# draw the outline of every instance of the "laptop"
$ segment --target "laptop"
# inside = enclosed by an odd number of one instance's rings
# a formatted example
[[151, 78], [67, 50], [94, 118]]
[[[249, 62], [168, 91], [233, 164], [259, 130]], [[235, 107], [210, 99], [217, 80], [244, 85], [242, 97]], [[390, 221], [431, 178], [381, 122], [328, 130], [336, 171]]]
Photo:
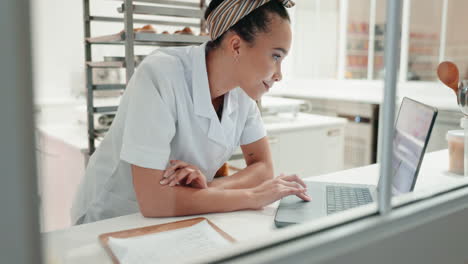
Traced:
[[[404, 96], [395, 124], [395, 132], [393, 140], [393, 147], [392, 170], [393, 177], [392, 186], [392, 195], [397, 195], [410, 192], [414, 189], [417, 177], [430, 136], [438, 111], [433, 107], [421, 103]], [[289, 196], [282, 199], [277, 210], [275, 218], [275, 226], [280, 227], [308, 221], [345, 210], [377, 201], [377, 186], [367, 185], [337, 183], [315, 182], [306, 182], [309, 196], [313, 197], [311, 202], [306, 202], [295, 196]]]

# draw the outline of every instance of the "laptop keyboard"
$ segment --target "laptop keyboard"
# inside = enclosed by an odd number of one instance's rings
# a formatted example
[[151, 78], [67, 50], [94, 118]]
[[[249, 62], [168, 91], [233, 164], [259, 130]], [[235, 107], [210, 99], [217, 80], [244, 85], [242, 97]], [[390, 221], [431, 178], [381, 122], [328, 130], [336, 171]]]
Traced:
[[327, 214], [331, 214], [355, 207], [373, 202], [370, 192], [368, 188], [350, 187], [340, 186], [328, 185], [326, 186], [327, 200]]

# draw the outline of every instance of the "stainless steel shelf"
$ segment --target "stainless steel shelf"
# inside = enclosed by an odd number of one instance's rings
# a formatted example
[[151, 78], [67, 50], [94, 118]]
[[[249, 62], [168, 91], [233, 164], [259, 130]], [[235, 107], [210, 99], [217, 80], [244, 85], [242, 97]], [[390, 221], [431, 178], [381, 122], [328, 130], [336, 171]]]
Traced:
[[105, 128], [107, 129], [94, 129], [94, 134], [93, 132], [94, 138], [95, 140], [100, 141], [98, 140], [103, 140], [105, 135], [108, 131], [109, 129]]
[[[206, 7], [206, 0], [201, 0], [197, 3], [180, 0], [115, 0], [123, 3], [117, 10], [124, 15], [116, 13], [110, 16], [92, 16], [90, 10], [90, 0], [83, 0], [84, 29], [85, 37], [84, 46], [85, 50], [87, 90], [88, 141], [90, 154], [95, 151], [96, 143], [104, 137], [109, 128], [94, 125], [96, 114], [115, 113], [118, 109], [118, 102], [106, 102], [96, 107], [95, 102], [97, 91], [117, 91], [126, 89], [126, 84], [93, 84], [93, 69], [120, 68], [124, 69], [127, 82], [131, 77], [138, 63], [142, 60], [133, 54], [135, 45], [164, 47], [170, 46], [198, 45], [210, 40], [208, 36], [204, 36], [177, 34], [158, 34], [133, 31], [137, 24], [147, 24], [154, 25], [158, 31], [160, 26], [169, 26], [199, 28], [201, 32], [206, 32], [206, 24], [202, 17]], [[124, 59], [109, 60], [104, 57], [104, 61], [93, 61], [92, 48], [93, 44], [100, 45], [125, 45], [125, 55]], [[107, 22], [122, 23], [126, 32], [133, 32], [127, 36], [124, 31], [111, 35], [91, 37], [91, 26], [100, 22]], [[174, 17], [176, 21], [165, 21], [166, 17]], [[134, 14], [145, 15], [134, 19]]]
[[[149, 15], [166, 16], [177, 17], [194, 18], [201, 19], [203, 16], [203, 11], [199, 9], [180, 8], [162, 7], [158, 6], [140, 5], [133, 5], [133, 13], [136, 14]], [[124, 13], [125, 8], [123, 3], [122, 6], [116, 10], [120, 13]]]
[[105, 129], [95, 129], [95, 132], [96, 136], [100, 136], [102, 135], [110, 129], [107, 128], [103, 128]]
[[87, 65], [92, 68], [123, 68], [125, 67], [125, 63], [122, 61], [110, 61], [94, 62], [90, 61], [92, 62], [86, 62]]
[[[195, 3], [191, 2], [187, 2], [175, 0], [134, 0], [133, 2], [147, 3], [158, 4], [168, 5], [177, 6], [191, 7], [196, 8], [200, 8], [200, 4]], [[115, 0], [121, 2], [124, 0]]]
[[[149, 24], [153, 24], [171, 26], [193, 27], [200, 27], [200, 23], [194, 23], [179, 21], [164, 21], [160, 20], [142, 19], [134, 19], [134, 23]], [[124, 22], [124, 19], [120, 17], [115, 17], [95, 16], [90, 16], [89, 19], [90, 21], [109, 22]]]
[[209, 37], [207, 36], [185, 35], [181, 34], [180, 35], [174, 34], [156, 34], [140, 33], [136, 33], [135, 36], [135, 41], [139, 41], [146, 42], [144, 41], [153, 42], [166, 42], [184, 44], [184, 43], [189, 44], [200, 44], [205, 42], [209, 40]]
[[126, 88], [126, 85], [124, 84], [103, 84], [99, 85], [92, 85], [92, 89], [95, 90], [122, 90]]
[[115, 42], [123, 41], [125, 38], [125, 33], [123, 32], [115, 34], [102, 36], [85, 38], [88, 43], [94, 44], [98, 43]]
[[118, 108], [118, 106], [105, 106], [101, 107], [93, 107], [93, 112], [96, 113], [105, 113], [116, 112]]
[[[209, 40], [208, 36], [185, 35], [183, 34], [165, 34], [143, 33], [138, 32], [134, 33], [135, 45], [152, 45], [163, 46], [182, 45], [201, 44]], [[125, 32], [116, 34], [89, 38], [85, 39], [88, 43], [95, 44], [124, 44], [125, 36]]]

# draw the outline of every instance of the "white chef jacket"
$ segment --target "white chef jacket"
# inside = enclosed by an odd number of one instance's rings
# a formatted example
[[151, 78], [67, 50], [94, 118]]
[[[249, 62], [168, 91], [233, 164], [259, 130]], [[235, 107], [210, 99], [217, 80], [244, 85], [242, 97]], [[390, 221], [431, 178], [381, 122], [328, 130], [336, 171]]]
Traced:
[[77, 193], [71, 212], [73, 223], [85, 223], [138, 212], [139, 208], [137, 203], [132, 181], [131, 164], [152, 169], [165, 170], [172, 159], [181, 160], [199, 167], [209, 182], [213, 180], [216, 171], [227, 161], [238, 146], [248, 144], [263, 138], [266, 134], [260, 114], [255, 102], [245, 94], [241, 88], [237, 88], [225, 94], [222, 116], [220, 123], [211, 101], [205, 58], [206, 43], [199, 46], [160, 48], [145, 58], [133, 75], [123, 96], [113, 123], [99, 147], [91, 157], [83, 180]]

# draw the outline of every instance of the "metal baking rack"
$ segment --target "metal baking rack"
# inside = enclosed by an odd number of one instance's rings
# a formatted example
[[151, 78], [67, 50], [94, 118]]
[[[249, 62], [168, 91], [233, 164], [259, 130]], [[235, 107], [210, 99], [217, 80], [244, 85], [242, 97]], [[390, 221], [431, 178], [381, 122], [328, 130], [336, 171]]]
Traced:
[[[136, 66], [134, 51], [135, 45], [155, 46], [159, 47], [172, 46], [198, 45], [209, 40], [208, 36], [180, 34], [161, 34], [142, 32], [134, 32], [135, 24], [149, 24], [157, 26], [171, 26], [199, 28], [200, 32], [207, 33], [203, 14], [206, 7], [206, 0], [190, 2], [174, 0], [117, 0], [123, 3], [117, 10], [119, 17], [95, 16], [91, 14], [90, 2], [99, 0], [83, 0], [84, 19], [86, 83], [88, 136], [89, 154], [94, 153], [96, 146], [96, 139], [100, 138], [107, 132], [107, 128], [98, 128], [95, 123], [95, 115], [108, 114], [113, 117], [119, 105], [95, 106], [95, 91], [125, 90], [126, 84], [94, 84], [93, 79], [93, 68], [121, 68], [125, 69], [127, 84], [133, 74]], [[125, 60], [117, 61], [93, 61], [92, 50], [92, 45], [125, 45]], [[114, 34], [102, 36], [91, 36], [91, 28], [95, 22], [123, 23], [124, 31]], [[134, 15], [144, 15], [145, 19], [134, 18]], [[160, 18], [177, 18], [168, 21]]]

